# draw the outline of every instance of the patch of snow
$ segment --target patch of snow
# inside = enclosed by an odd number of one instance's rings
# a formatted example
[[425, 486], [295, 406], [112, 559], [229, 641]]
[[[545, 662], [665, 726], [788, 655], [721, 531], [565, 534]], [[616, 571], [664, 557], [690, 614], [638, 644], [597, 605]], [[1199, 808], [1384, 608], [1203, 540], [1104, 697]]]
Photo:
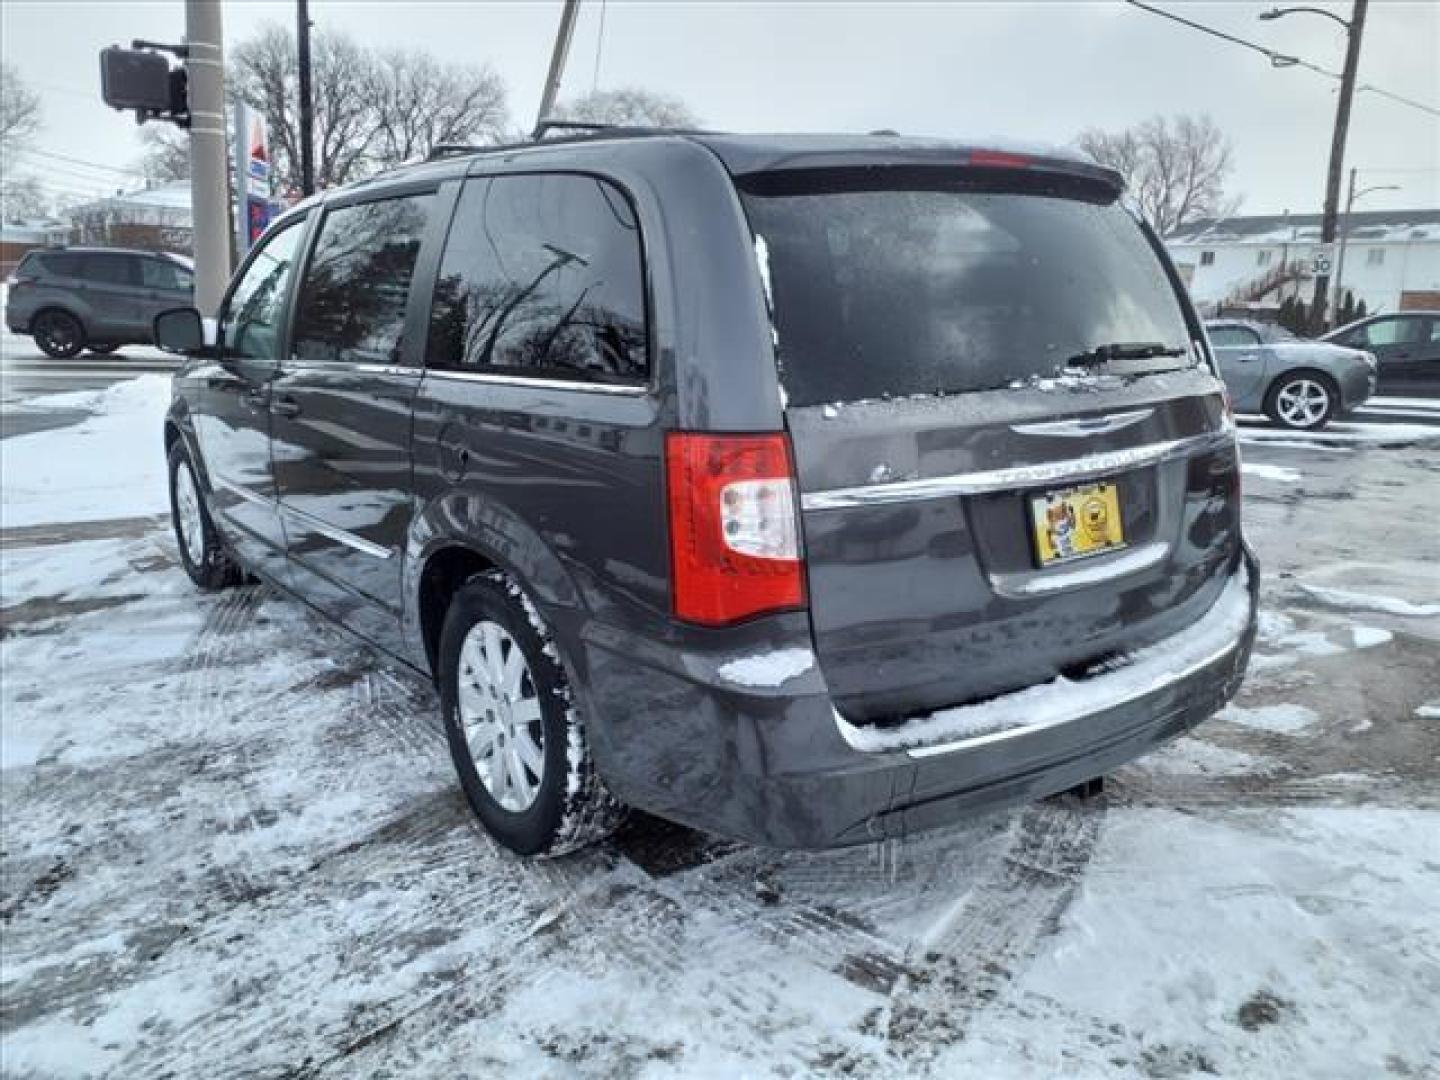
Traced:
[[722, 679], [739, 686], [754, 688], [768, 688], [777, 687], [809, 670], [815, 663], [814, 653], [808, 648], [786, 648], [733, 660], [719, 667], [717, 673]]
[[1440, 615], [1440, 604], [1417, 604], [1403, 599], [1312, 585], [1300, 582], [1299, 587], [1304, 593], [1325, 604], [1343, 609], [1379, 612], [1398, 616], [1417, 617]]
[[168, 509], [168, 477], [162, 439], [163, 421], [171, 399], [170, 378], [148, 373], [97, 392], [86, 391], [37, 397], [29, 403], [38, 408], [80, 408], [94, 413], [77, 425], [5, 439], [0, 457], [0, 520], [6, 528], [52, 523], [88, 521], [165, 513]]
[[1077, 681], [1064, 677], [978, 703], [942, 710], [887, 728], [853, 725], [836, 716], [843, 735], [852, 747], [864, 751], [883, 751], [923, 747], [992, 734], [1014, 728], [1062, 723], [1103, 710], [1161, 688], [1172, 680], [1174, 671], [1209, 659], [1235, 643], [1244, 630], [1251, 612], [1247, 570], [1233, 576], [1212, 608], [1187, 629], [1125, 656], [1125, 665]]
[[1274, 465], [1251, 463], [1242, 463], [1242, 471], [1244, 475], [1280, 483], [1294, 483], [1302, 479], [1302, 475], [1299, 470]]
[[1282, 703], [1274, 705], [1251, 707], [1229, 705], [1218, 714], [1219, 718], [1249, 728], [1273, 733], [1291, 735], [1299, 734], [1312, 726], [1320, 719], [1317, 713], [1307, 707], [1295, 704]]
[[831, 404], [825, 404], [822, 409], [822, 416], [826, 419], [833, 419], [839, 416], [839, 410], [838, 406]]
[[1432, 702], [1419, 706], [1415, 711], [1415, 715], [1420, 718], [1425, 719], [1440, 719], [1440, 702]]
[[1136, 762], [1136, 768], [1168, 775], [1194, 775], [1230, 777], [1275, 773], [1280, 764], [1272, 759], [1217, 746], [1193, 736], [1184, 736]]
[[[1368, 808], [1265, 809], [1233, 810], [1217, 821], [1167, 809], [1134, 810], [1106, 820], [1098, 846], [1072, 904], [1061, 914], [1055, 939], [968, 1028], [935, 1076], [1376, 1076], [1387, 1072], [1383, 1062], [1398, 1060], [1422, 1075], [1436, 1048], [1433, 1019], [1437, 928], [1434, 894], [1437, 816], [1433, 811]], [[1281, 1003], [1272, 1027], [1244, 1031], [1239, 1010], [1262, 993]], [[1035, 1002], [1084, 1001], [1083, 1013], [1073, 1018], [1048, 1014], [1042, 1030], [1027, 1018]], [[1103, 1030], [1132, 1042], [1128, 1053], [1092, 1035]], [[1004, 1068], [1019, 1056], [1024, 1067]]]
[[1351, 628], [1352, 639], [1356, 648], [1368, 648], [1385, 644], [1392, 640], [1393, 634], [1389, 631], [1382, 628], [1356, 625]]

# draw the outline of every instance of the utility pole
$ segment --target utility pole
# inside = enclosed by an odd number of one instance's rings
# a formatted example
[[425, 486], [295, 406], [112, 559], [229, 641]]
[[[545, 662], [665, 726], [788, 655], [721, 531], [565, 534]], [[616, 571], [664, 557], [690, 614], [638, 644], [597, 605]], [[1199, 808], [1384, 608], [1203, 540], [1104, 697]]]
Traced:
[[541, 132], [541, 124], [551, 115], [560, 87], [567, 56], [579, 7], [579, 0], [565, 0], [547, 77], [537, 118], [534, 134], [537, 139]]
[[195, 305], [204, 317], [214, 318], [230, 276], [231, 260], [230, 200], [227, 173], [227, 138], [224, 113], [224, 81], [221, 0], [186, 0], [187, 71], [190, 123], [190, 153], [193, 249], [195, 273]]
[[311, 24], [308, 13], [308, 0], [297, 0], [297, 49], [299, 96], [299, 128], [301, 179], [302, 194], [307, 197], [315, 192], [313, 133], [313, 106], [311, 82], [311, 59], [310, 36]]
[[[1321, 245], [1330, 246], [1335, 240], [1343, 170], [1343, 163], [1363, 30], [1368, 0], [1354, 0], [1352, 15], [1347, 25], [1347, 47], [1341, 82], [1327, 175], [1327, 182], [1321, 233]], [[1324, 330], [1328, 321], [1326, 306], [1329, 289], [1329, 273], [1317, 273], [1311, 313], [1312, 331], [1317, 334]]]

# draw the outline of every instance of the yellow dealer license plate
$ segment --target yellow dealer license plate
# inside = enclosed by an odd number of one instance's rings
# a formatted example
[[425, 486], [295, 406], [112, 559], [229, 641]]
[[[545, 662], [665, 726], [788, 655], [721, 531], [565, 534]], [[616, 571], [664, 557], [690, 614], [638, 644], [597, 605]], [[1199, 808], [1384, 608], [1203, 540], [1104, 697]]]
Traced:
[[1094, 483], [1031, 497], [1031, 510], [1036, 550], [1041, 567], [1082, 558], [1125, 547], [1117, 486], [1112, 483]]

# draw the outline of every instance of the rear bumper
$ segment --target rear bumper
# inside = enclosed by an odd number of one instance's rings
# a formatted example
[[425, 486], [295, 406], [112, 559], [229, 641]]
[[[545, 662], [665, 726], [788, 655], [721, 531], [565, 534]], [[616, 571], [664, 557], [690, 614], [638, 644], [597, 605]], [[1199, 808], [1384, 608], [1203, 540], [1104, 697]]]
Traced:
[[1190, 629], [1134, 655], [1125, 666], [1075, 682], [1041, 687], [886, 730], [852, 726], [836, 714], [818, 669], [801, 658], [779, 687], [737, 686], [723, 678], [724, 666], [690, 655], [678, 663], [616, 641], [586, 640], [586, 707], [597, 720], [592, 737], [601, 774], [619, 797], [643, 809], [715, 833], [779, 848], [828, 848], [900, 836], [956, 822], [974, 813], [1040, 798], [1104, 774], [1196, 726], [1233, 697], [1243, 677], [1255, 634], [1259, 573], [1253, 555], [1245, 548], [1242, 565], [1216, 605]]

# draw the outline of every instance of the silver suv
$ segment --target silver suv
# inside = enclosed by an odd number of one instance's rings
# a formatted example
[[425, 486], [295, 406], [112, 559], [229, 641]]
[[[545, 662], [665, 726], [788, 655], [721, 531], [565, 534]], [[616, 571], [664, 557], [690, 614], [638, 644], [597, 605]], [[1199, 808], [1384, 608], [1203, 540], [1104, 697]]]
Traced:
[[11, 332], [32, 335], [38, 347], [52, 358], [71, 358], [87, 348], [94, 353], [109, 353], [123, 345], [153, 343], [153, 319], [159, 312], [192, 302], [194, 273], [188, 260], [176, 254], [108, 248], [57, 248], [28, 252], [18, 264], [9, 287], [5, 321]]

